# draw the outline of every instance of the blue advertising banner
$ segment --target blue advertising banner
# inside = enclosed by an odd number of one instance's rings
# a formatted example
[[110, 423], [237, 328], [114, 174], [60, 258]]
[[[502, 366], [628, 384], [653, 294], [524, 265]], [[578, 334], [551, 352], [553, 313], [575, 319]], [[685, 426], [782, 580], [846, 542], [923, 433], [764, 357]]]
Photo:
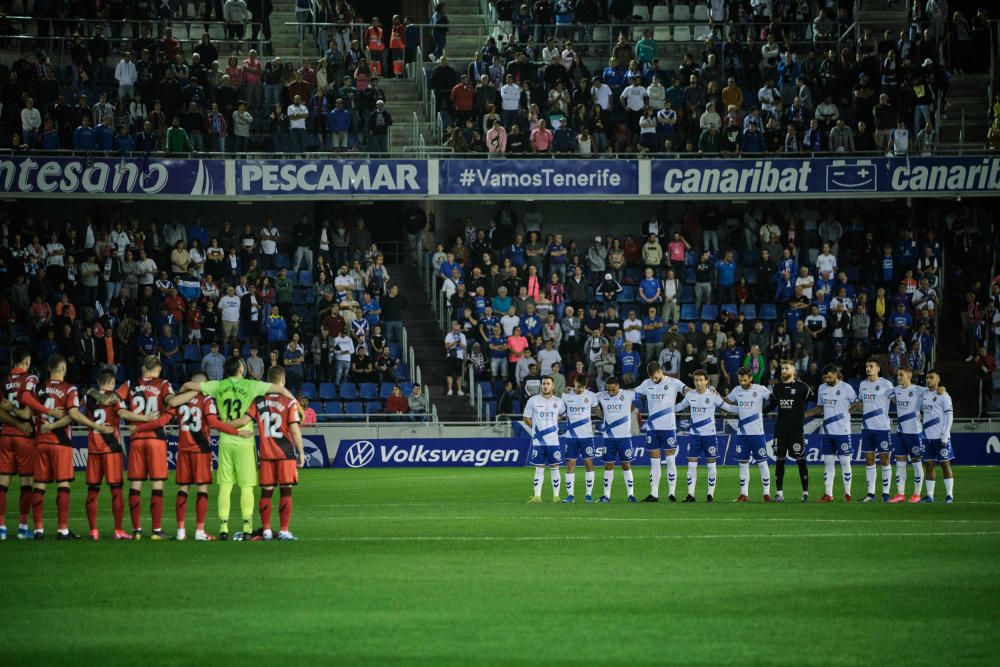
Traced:
[[332, 464], [336, 468], [411, 467], [447, 467], [524, 466], [527, 461], [529, 440], [522, 438], [456, 438], [452, 439], [388, 439], [366, 440], [341, 440]]
[[843, 196], [880, 194], [895, 195], [1000, 191], [1000, 158], [982, 157], [880, 157], [876, 158], [809, 158], [671, 160], [652, 160], [651, 193], [684, 196], [701, 196], [708, 195], [741, 196], [824, 195]]
[[0, 192], [15, 194], [92, 195], [153, 195], [208, 196], [225, 194], [225, 162], [221, 160], [154, 159], [101, 157], [89, 158], [69, 158], [18, 156], [0, 159]]
[[299, 196], [313, 196], [334, 195], [422, 196], [428, 193], [428, 164], [426, 160], [273, 160], [236, 160], [236, 195]]
[[[330, 463], [324, 436], [313, 434], [303, 434], [303, 446], [305, 453], [305, 468], [328, 468]], [[74, 467], [78, 472], [86, 469], [88, 455], [87, 444], [87, 437], [83, 435], [73, 435]], [[172, 470], [176, 469], [177, 451], [177, 436], [168, 434], [168, 468]], [[213, 460], [213, 468], [217, 467], [217, 458], [218, 436], [213, 436], [211, 440]], [[127, 453], [129, 437], [124, 438]], [[127, 470], [127, 455], [125, 465]]]
[[439, 192], [443, 195], [543, 195], [552, 198], [568, 195], [595, 195], [624, 196], [638, 194], [638, 163], [634, 160], [553, 160], [507, 159], [481, 160], [450, 159], [439, 161]]

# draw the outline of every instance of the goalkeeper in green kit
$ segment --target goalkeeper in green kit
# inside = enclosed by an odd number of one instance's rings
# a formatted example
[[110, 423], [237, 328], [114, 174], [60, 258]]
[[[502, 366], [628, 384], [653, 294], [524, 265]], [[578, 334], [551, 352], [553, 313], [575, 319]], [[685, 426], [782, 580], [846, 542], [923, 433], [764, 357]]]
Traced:
[[[232, 535], [234, 540], [249, 539], [252, 529], [252, 518], [255, 508], [254, 490], [258, 483], [253, 426], [252, 422], [242, 428], [240, 432], [249, 432], [251, 437], [242, 437], [220, 434], [219, 441], [217, 480], [219, 487], [218, 509], [220, 521], [219, 539], [226, 540], [229, 534], [228, 525], [232, 489], [235, 484], [241, 488], [240, 506], [243, 519], [243, 530]], [[220, 381], [190, 381], [184, 384], [181, 391], [198, 391], [213, 398], [224, 421], [235, 421], [246, 413], [255, 398], [268, 393], [277, 393], [295, 401], [295, 396], [282, 386], [243, 378], [245, 367], [241, 359], [231, 358], [225, 362], [224, 371], [226, 377]]]

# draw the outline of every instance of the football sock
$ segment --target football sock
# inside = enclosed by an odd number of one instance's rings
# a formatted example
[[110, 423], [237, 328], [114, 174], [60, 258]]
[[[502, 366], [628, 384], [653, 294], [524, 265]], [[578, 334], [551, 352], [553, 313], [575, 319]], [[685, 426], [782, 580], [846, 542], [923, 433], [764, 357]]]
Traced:
[[901, 495], [905, 495], [905, 490], [907, 474], [907, 465], [906, 461], [901, 461], [897, 460], [896, 465], [896, 476], [897, 494]]
[[91, 531], [97, 530], [98, 499], [100, 488], [92, 486], [88, 487], [88, 491], [85, 504], [89, 527]]
[[832, 496], [834, 483], [835, 463], [835, 457], [832, 455], [823, 455], [824, 471], [824, 494], [828, 496]]
[[694, 496], [696, 488], [698, 463], [696, 462], [688, 462], [687, 483], [687, 491], [688, 495]]
[[841, 469], [845, 495], [851, 495], [852, 491], [852, 470], [851, 457], [848, 455], [840, 455], [839, 460]]
[[668, 495], [675, 495], [677, 479], [677, 472], [676, 455], [666, 456], [667, 479], [668, 481]]
[[763, 490], [763, 495], [770, 495], [771, 485], [769, 465], [766, 461], [757, 462], [760, 473]]
[[739, 494], [742, 496], [747, 496], [749, 491], [749, 462], [741, 462], [737, 465], [739, 466], [739, 487], [740, 489]]
[[535, 497], [540, 497], [544, 480], [544, 468], [540, 467], [536, 467], [534, 472], [533, 485], [533, 492]]
[[241, 493], [240, 504], [244, 527], [244, 532], [251, 532], [252, 524], [252, 519], [256, 505], [253, 486], [249, 486], [240, 488]]
[[714, 496], [716, 487], [717, 477], [717, 465], [714, 461], [707, 464], [708, 479], [707, 477], [708, 485], [707, 494], [713, 496]]
[[32, 488], [30, 485], [22, 484], [20, 488], [19, 505], [19, 523], [26, 526], [28, 522], [28, 518], [32, 505]]
[[35, 489], [32, 494], [32, 510], [34, 522], [34, 527], [36, 531], [43, 531], [44, 502], [45, 490]]
[[552, 485], [553, 493], [553, 497], [555, 498], [559, 497], [561, 488], [561, 476], [559, 468], [550, 468], [550, 476]]
[[887, 495], [890, 491], [891, 486], [892, 470], [891, 465], [881, 465], [882, 493]]
[[877, 469], [874, 464], [870, 465], [866, 465], [865, 470], [867, 494], [874, 495], [876, 485]]
[[585, 473], [586, 495], [592, 496], [595, 482], [595, 471], [591, 470], [592, 471], [586, 471]]
[[175, 511], [178, 530], [185, 530], [186, 513], [188, 494], [186, 491], [178, 491], [175, 503]]
[[575, 472], [567, 472], [565, 481], [566, 483], [566, 487], [567, 495], [570, 496], [574, 495], [575, 483]]
[[120, 486], [111, 488], [112, 502], [112, 512], [115, 530], [120, 532], [123, 528], [124, 504], [122, 489]]
[[613, 481], [613, 470], [604, 470], [604, 476], [603, 495], [610, 498], [611, 489]]
[[921, 493], [923, 482], [923, 466], [922, 462], [918, 461], [912, 463], [914, 478], [914, 495], [918, 495]]
[[782, 459], [777, 459], [775, 466], [775, 484], [776, 490], [779, 494], [783, 492], [783, 487], [785, 467], [785, 461]]
[[954, 478], [944, 478], [943, 481], [946, 493], [946, 496], [953, 496]]
[[8, 487], [4, 485], [0, 485], [0, 526], [4, 526], [8, 491]]
[[631, 497], [634, 496], [634, 477], [633, 472], [630, 468], [629, 470], [623, 470], [623, 476], [626, 486], [627, 492], [627, 496]]
[[269, 530], [271, 526], [272, 498], [273, 494], [273, 488], [268, 489], [262, 488], [259, 504], [259, 510], [262, 528], [265, 530]]
[[657, 498], [659, 495], [659, 487], [661, 479], [661, 461], [659, 457], [650, 459], [650, 495]]
[[218, 514], [220, 521], [220, 532], [224, 532], [228, 533], [228, 521], [230, 513], [231, 503], [231, 493], [234, 485], [228, 483], [219, 483]]
[[928, 497], [933, 498], [936, 484], [936, 480], [927, 479], [925, 482], [925, 495]]
[[162, 519], [164, 507], [163, 500], [163, 489], [155, 489], [151, 491], [150, 506], [152, 529], [154, 531], [160, 531], [162, 527]]
[[70, 498], [70, 489], [65, 487], [61, 487], [57, 489], [57, 527], [59, 531], [65, 531], [68, 527], [68, 521]]
[[129, 506], [133, 530], [141, 530], [140, 516], [141, 514], [141, 490], [130, 489], [129, 494]]
[[809, 478], [809, 474], [807, 465], [804, 459], [799, 459], [797, 463], [798, 470], [802, 487], [803, 494], [808, 494]]
[[204, 525], [207, 513], [208, 501], [208, 496], [207, 492], [198, 492], [196, 500], [196, 530], [204, 531]]
[[280, 529], [281, 532], [288, 532], [293, 505], [292, 492], [292, 487], [282, 487], [280, 491], [279, 513]]

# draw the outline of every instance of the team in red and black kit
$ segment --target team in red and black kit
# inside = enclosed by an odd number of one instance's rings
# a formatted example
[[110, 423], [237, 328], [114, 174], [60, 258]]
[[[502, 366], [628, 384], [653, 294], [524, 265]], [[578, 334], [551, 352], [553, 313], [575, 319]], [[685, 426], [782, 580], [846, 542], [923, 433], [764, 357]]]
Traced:
[[783, 489], [785, 458], [789, 456], [796, 461], [802, 486], [802, 502], [808, 502], [808, 470], [805, 459], [805, 440], [804, 431], [805, 411], [812, 392], [808, 384], [796, 378], [795, 363], [783, 359], [780, 364], [781, 380], [772, 387], [772, 399], [765, 411], [777, 408], [777, 415], [775, 429], [775, 475], [776, 491], [775, 502], [784, 502]]
[[6, 539], [7, 531], [5, 519], [8, 490], [14, 474], [20, 477], [19, 519], [18, 539], [31, 539], [33, 534], [28, 525], [28, 518], [31, 510], [33, 479], [36, 455], [34, 414], [51, 414], [56, 417], [65, 416], [62, 410], [49, 410], [38, 399], [35, 394], [39, 382], [38, 377], [30, 372], [31, 356], [26, 348], [18, 347], [13, 349], [11, 356], [12, 369], [4, 382], [0, 419], [3, 424], [0, 430], [0, 539]]

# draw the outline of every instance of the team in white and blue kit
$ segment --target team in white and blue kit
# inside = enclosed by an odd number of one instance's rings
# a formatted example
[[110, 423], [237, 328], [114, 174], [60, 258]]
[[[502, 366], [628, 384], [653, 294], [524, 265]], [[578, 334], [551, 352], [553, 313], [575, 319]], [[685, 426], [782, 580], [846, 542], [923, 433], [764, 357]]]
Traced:
[[[565, 504], [575, 501], [575, 466], [582, 458], [586, 469], [586, 502], [593, 502], [595, 478], [593, 460], [602, 450], [597, 446], [594, 419], [598, 417], [603, 438], [604, 490], [596, 502], [611, 503], [614, 471], [620, 462], [628, 502], [637, 502], [632, 463], [636, 455], [633, 439], [637, 396], [645, 399], [648, 417], [641, 428], [650, 457], [650, 493], [643, 502], [658, 502], [662, 465], [667, 467], [670, 501], [676, 501], [677, 414], [689, 412], [686, 503], [696, 502], [698, 464], [703, 458], [707, 469], [707, 502], [714, 502], [717, 482], [717, 461], [725, 455], [715, 426], [718, 411], [735, 414], [737, 434], [732, 439], [739, 468], [739, 492], [735, 502], [749, 502], [750, 463], [758, 464], [763, 502], [771, 502], [768, 438], [764, 430], [764, 415], [774, 404], [770, 388], [752, 382], [752, 372], [744, 368], [737, 373], [739, 384], [724, 397], [709, 386], [708, 375], [701, 369], [692, 373], [694, 388], [664, 374], [655, 362], [647, 366], [648, 378], [634, 390], [622, 389], [616, 376], [606, 379], [606, 390], [595, 394], [586, 388], [586, 379], [581, 377], [561, 397], [554, 394], [552, 378], [542, 377], [540, 393], [527, 399], [522, 420], [531, 436], [530, 464], [535, 467], [531, 503], [541, 502], [546, 467], [550, 470], [554, 502], [560, 502], [561, 483], [560, 466], [567, 461]], [[834, 502], [836, 462], [840, 462], [844, 500], [852, 501], [852, 458], [851, 413], [859, 413], [861, 420], [861, 450], [865, 457], [866, 489], [862, 502], [876, 501], [877, 463], [881, 466], [881, 498], [883, 502], [934, 502], [937, 466], [941, 466], [946, 502], [953, 502], [952, 402], [936, 371], [928, 371], [926, 388], [913, 384], [910, 369], [899, 369], [896, 386], [880, 375], [880, 364], [874, 358], [866, 363], [866, 376], [856, 391], [842, 379], [838, 366], [825, 366], [816, 404], [804, 417], [822, 416], [819, 428], [824, 475], [823, 503]], [[910, 495], [906, 493], [907, 463], [913, 466], [915, 487]], [[896, 494], [891, 496], [891, 455], [896, 457]], [[891, 408], [895, 405], [896, 433], [891, 433]]]

